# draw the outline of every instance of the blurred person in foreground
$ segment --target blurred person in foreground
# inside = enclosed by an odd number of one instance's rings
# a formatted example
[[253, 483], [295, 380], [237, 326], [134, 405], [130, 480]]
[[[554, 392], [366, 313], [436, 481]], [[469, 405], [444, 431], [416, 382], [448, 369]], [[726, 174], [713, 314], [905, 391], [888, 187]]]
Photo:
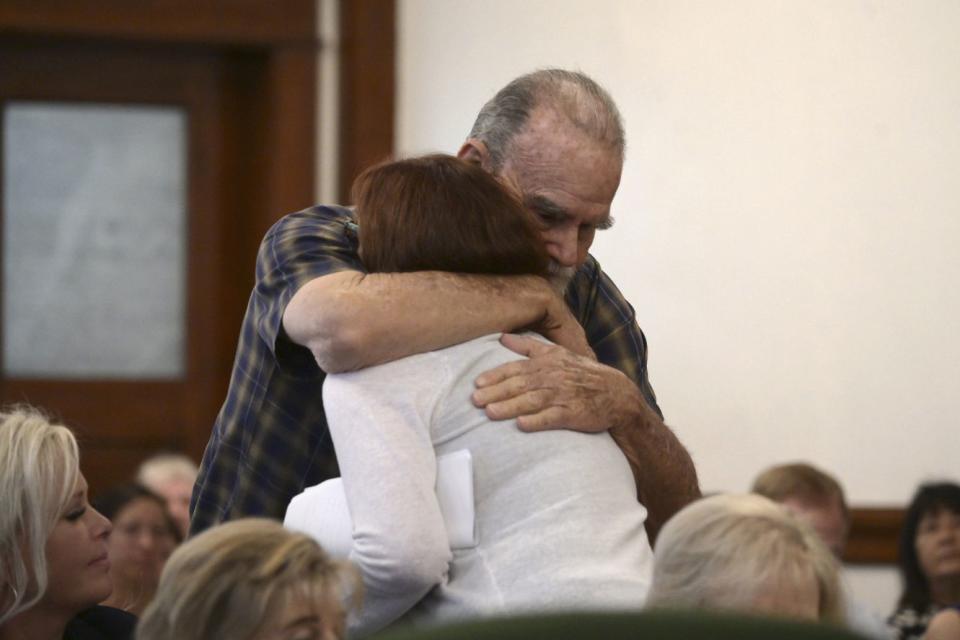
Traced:
[[897, 608], [887, 623], [895, 630], [898, 640], [915, 640], [923, 637], [934, 617], [941, 611], [960, 606], [960, 485], [952, 482], [940, 482], [920, 485], [906, 512], [899, 543], [899, 566], [903, 587]]
[[80, 470], [77, 443], [69, 428], [52, 422], [34, 408], [21, 406], [0, 410], [0, 531], [0, 640], [119, 640], [131, 637], [136, 618], [126, 612], [97, 605], [111, 594], [107, 540], [111, 531], [110, 521], [88, 504], [86, 480]]
[[134, 482], [115, 487], [97, 495], [92, 502], [93, 506], [111, 521], [113, 529], [108, 541], [108, 550], [111, 567], [110, 571], [114, 589], [110, 597], [104, 604], [126, 610], [139, 617], [154, 596], [164, 564], [181, 539], [175, 524], [166, 509], [166, 502], [159, 496]]
[[[833, 554], [838, 563], [842, 563], [850, 526], [850, 515], [843, 488], [833, 476], [809, 464], [798, 462], [773, 466], [762, 472], [755, 480], [751, 491], [776, 502], [812, 527]], [[840, 583], [844, 589], [845, 617], [849, 628], [873, 638], [886, 639], [893, 637], [881, 616], [850, 595], [848, 587]]]
[[757, 495], [724, 495], [704, 498], [685, 507], [664, 526], [654, 548], [654, 575], [647, 606], [651, 608], [720, 610], [762, 616], [840, 623], [843, 615], [843, 602], [838, 583], [835, 563], [829, 551], [812, 530], [772, 501]]
[[146, 611], [137, 629], [136, 640], [342, 640], [345, 614], [342, 597], [354, 575], [350, 568], [332, 561], [316, 542], [306, 535], [289, 531], [275, 521], [251, 518], [238, 520], [215, 527], [188, 540], [175, 551], [164, 570], [156, 596]]

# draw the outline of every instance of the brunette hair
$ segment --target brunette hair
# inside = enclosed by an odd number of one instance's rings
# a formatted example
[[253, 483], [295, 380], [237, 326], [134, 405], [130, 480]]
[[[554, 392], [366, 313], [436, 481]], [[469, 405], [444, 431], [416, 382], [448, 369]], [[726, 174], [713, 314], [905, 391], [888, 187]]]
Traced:
[[929, 581], [921, 567], [916, 547], [916, 542], [919, 525], [926, 515], [944, 510], [960, 514], [960, 485], [950, 482], [922, 484], [917, 490], [906, 512], [899, 541], [899, 566], [904, 589], [898, 603], [899, 608], [911, 607], [919, 611], [925, 610], [932, 602]]
[[812, 505], [827, 504], [837, 499], [845, 520], [849, 520], [849, 511], [843, 489], [835, 478], [823, 471], [807, 463], [798, 462], [783, 464], [768, 468], [756, 478], [751, 491], [777, 502], [781, 502], [793, 498]]
[[166, 501], [160, 496], [139, 483], [126, 483], [108, 489], [91, 500], [91, 505], [103, 515], [113, 522], [121, 512], [136, 500], [143, 499], [153, 502], [160, 507], [163, 513], [165, 522], [172, 539], [178, 544], [183, 542], [181, 534], [168, 510]]
[[438, 154], [380, 164], [364, 171], [354, 183], [352, 191], [359, 228], [360, 257], [369, 272], [399, 272], [438, 270], [462, 273], [513, 275], [526, 274], [547, 276], [550, 260], [542, 241], [538, 222], [506, 188], [482, 168], [451, 156]]

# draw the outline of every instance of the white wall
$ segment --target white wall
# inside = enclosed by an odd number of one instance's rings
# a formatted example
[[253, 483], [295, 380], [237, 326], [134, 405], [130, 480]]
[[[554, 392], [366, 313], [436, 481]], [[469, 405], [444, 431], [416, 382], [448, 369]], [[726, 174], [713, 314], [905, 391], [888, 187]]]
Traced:
[[[787, 459], [809, 459], [838, 474], [856, 506], [903, 503], [922, 479], [958, 475], [960, 356], [960, 256], [960, 4], [954, 0], [733, 0], [722, 1], [400, 0], [397, 147], [401, 154], [457, 150], [481, 104], [513, 76], [540, 66], [573, 67], [590, 73], [610, 90], [625, 115], [630, 146], [622, 186], [613, 207], [618, 224], [598, 237], [593, 252], [634, 304], [650, 343], [651, 378], [669, 422], [689, 448], [707, 490], [744, 490], [760, 468]], [[885, 609], [897, 587], [893, 575], [864, 571], [851, 580], [876, 586], [867, 597]]]
[[539, 66], [577, 67], [591, 74], [610, 89], [625, 115], [630, 146], [621, 190], [614, 204], [615, 228], [599, 236], [593, 251], [632, 301], [649, 340], [651, 377], [667, 418], [691, 450], [707, 490], [744, 490], [760, 467], [785, 459], [806, 458], [838, 473], [857, 505], [904, 502], [922, 478], [958, 475], [960, 352], [960, 258], [955, 247], [960, 234], [960, 20], [957, 1], [843, 0], [630, 1], [528, 0], [401, 0], [399, 18], [398, 151], [457, 150], [481, 104], [511, 77]]

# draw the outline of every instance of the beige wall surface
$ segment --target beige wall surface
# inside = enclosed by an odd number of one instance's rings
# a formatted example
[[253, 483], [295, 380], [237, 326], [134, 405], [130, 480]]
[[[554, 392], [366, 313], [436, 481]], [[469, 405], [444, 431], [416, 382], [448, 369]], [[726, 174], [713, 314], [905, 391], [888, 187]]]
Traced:
[[614, 204], [615, 228], [599, 235], [593, 252], [631, 300], [649, 340], [651, 378], [666, 416], [693, 454], [706, 490], [744, 490], [760, 467], [787, 459], [807, 458], [837, 473], [858, 505], [907, 501], [916, 483], [931, 477], [958, 477], [960, 352], [960, 254], [955, 247], [960, 233], [960, 4], [954, 1], [844, 0], [615, 1], [545, 0], [401, 0], [399, 15], [397, 148], [401, 154], [457, 149], [481, 104], [513, 76], [542, 65], [583, 69], [607, 86], [623, 110], [630, 141], [622, 185]]
[[[614, 203], [615, 227], [599, 235], [593, 252], [634, 305], [650, 344], [650, 376], [668, 420], [691, 451], [706, 490], [744, 490], [763, 466], [789, 459], [809, 459], [838, 474], [857, 506], [903, 503], [920, 480], [939, 477], [959, 479], [960, 295], [960, 42], [960, 3], [953, 0], [658, 0], [524, 0], [399, 0], [397, 149], [402, 155], [436, 150], [456, 152], [481, 104], [512, 77], [541, 66], [583, 69], [604, 84], [618, 101], [626, 121], [629, 146], [621, 189]], [[853, 593], [881, 612], [890, 611], [898, 588], [894, 570], [859, 568], [847, 572]]]

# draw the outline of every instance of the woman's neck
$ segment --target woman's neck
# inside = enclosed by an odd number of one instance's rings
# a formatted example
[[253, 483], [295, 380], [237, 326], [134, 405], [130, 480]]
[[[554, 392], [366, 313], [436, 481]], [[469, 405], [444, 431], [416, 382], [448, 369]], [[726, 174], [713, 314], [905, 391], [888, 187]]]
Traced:
[[121, 579], [115, 579], [113, 592], [109, 598], [101, 604], [123, 610], [139, 617], [152, 599], [156, 591], [148, 589], [139, 581], [129, 581]]
[[62, 640], [65, 628], [75, 614], [56, 610], [38, 604], [12, 618], [0, 628], [0, 640]]

